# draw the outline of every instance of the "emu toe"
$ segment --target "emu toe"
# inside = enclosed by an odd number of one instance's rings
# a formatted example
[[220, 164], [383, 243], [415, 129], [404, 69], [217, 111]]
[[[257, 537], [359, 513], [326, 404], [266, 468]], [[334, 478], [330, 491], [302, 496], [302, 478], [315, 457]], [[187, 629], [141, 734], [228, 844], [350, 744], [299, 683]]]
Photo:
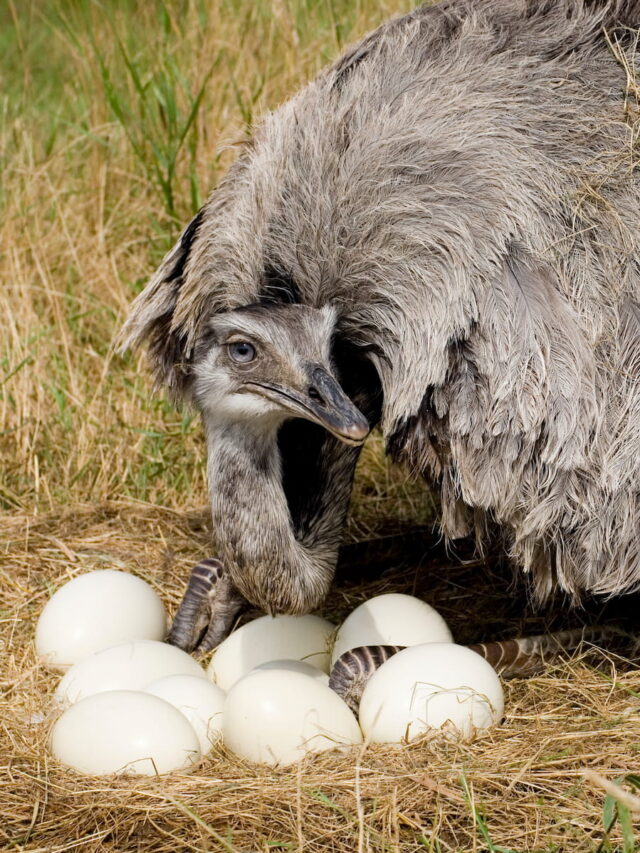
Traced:
[[175, 617], [168, 636], [167, 642], [189, 652], [195, 651], [201, 654], [208, 652], [221, 642], [230, 632], [236, 616], [246, 605], [246, 601], [233, 587], [222, 563], [218, 559], [206, 558], [197, 564], [193, 569], [182, 601]]

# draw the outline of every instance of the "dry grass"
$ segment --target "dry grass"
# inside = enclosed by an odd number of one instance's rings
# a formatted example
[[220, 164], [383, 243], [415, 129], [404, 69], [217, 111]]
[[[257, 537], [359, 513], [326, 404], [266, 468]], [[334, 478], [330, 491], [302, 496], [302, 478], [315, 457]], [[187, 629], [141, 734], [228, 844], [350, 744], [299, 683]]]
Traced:
[[[133, 295], [234, 154], [224, 145], [242, 137], [258, 114], [286, 97], [340, 49], [382, 19], [409, 6], [406, 0], [155, 0], [151, 2], [79, 0], [12, 0], [0, 6], [0, 318], [0, 507], [3, 511], [0, 545], [0, 845], [15, 851], [269, 851], [562, 851], [595, 850], [631, 853], [635, 844], [630, 812], [583, 772], [590, 768], [610, 780], [629, 775], [638, 765], [640, 675], [602, 652], [551, 663], [543, 677], [508, 683], [505, 725], [472, 745], [421, 744], [398, 750], [366, 748], [360, 753], [324, 756], [284, 772], [253, 767], [219, 751], [191, 775], [151, 779], [83, 779], [57, 766], [47, 755], [48, 700], [56, 680], [35, 662], [32, 639], [39, 610], [52, 591], [72, 575], [109, 565], [135, 571], [154, 585], [175, 609], [190, 565], [209, 550], [202, 440], [197, 422], [149, 393], [148, 376], [135, 359], [114, 358], [109, 345]], [[394, 569], [368, 580], [339, 579], [324, 612], [338, 620], [365, 596], [392, 589], [418, 593], [441, 609], [461, 643], [577, 623], [582, 614], [532, 613], [524, 594], [495, 563], [448, 561], [436, 550], [423, 568]], [[377, 437], [363, 454], [351, 513], [351, 540], [428, 523], [435, 510], [430, 496], [387, 466]]]
[[[173, 608], [180, 597], [188, 566], [208, 549], [209, 533], [205, 512], [184, 513], [125, 502], [79, 507], [35, 518], [31, 514], [7, 519], [1, 583], [3, 660], [0, 747], [0, 831], [9, 849], [53, 853], [64, 850], [99, 851], [268, 851], [274, 849], [309, 851], [526, 851], [629, 850], [616, 824], [607, 842], [603, 824], [604, 791], [583, 777], [587, 768], [614, 780], [638, 765], [640, 674], [625, 670], [619, 660], [599, 652], [549, 664], [544, 676], [506, 683], [506, 720], [489, 735], [470, 745], [427, 743], [399, 749], [367, 748], [348, 755], [326, 755], [282, 771], [251, 766], [220, 749], [191, 774], [152, 779], [82, 778], [57, 766], [46, 753], [49, 698], [57, 680], [35, 663], [32, 640], [36, 618], [52, 589], [74, 574], [109, 565], [133, 570], [154, 585]], [[509, 576], [471, 564], [449, 563], [434, 555], [430, 572], [391, 571], [360, 585], [338, 584], [324, 612], [339, 619], [360, 599], [385, 589], [415, 590], [442, 609], [461, 641], [476, 639], [498, 622], [505, 634], [547, 627], [551, 614], [533, 615], [514, 591]]]
[[245, 136], [256, 116], [276, 105], [339, 52], [340, 46], [409, 4], [404, 0], [377, 3], [355, 0], [300, 0], [296, 3], [240, 0], [197, 0], [178, 2], [122, 0], [104, 5], [96, 0], [34, 0], [21, 4], [0, 4], [0, 319], [0, 455], [0, 505], [10, 509], [53, 508], [61, 502], [132, 498], [173, 506], [204, 501], [201, 435], [196, 420], [150, 395], [149, 378], [136, 359], [115, 357], [109, 347], [132, 299], [235, 154], [232, 143]]

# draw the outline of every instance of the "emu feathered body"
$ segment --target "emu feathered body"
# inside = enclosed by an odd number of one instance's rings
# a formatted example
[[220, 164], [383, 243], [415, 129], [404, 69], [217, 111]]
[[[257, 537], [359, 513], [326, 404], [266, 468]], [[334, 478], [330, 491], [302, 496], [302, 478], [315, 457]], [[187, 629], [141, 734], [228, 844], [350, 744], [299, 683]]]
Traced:
[[634, 65], [640, 2], [572, 0], [447, 0], [384, 24], [265, 120], [135, 303], [123, 334], [127, 345], [147, 342], [157, 377], [179, 396], [189, 397], [211, 317], [250, 304], [292, 303], [336, 310], [335, 334], [371, 361], [379, 379], [380, 423], [392, 457], [441, 488], [443, 532], [454, 538], [475, 531], [480, 541], [488, 523], [500, 525], [513, 560], [532, 576], [540, 597], [559, 587], [572, 595], [621, 593], [640, 587], [640, 204], [638, 94]]

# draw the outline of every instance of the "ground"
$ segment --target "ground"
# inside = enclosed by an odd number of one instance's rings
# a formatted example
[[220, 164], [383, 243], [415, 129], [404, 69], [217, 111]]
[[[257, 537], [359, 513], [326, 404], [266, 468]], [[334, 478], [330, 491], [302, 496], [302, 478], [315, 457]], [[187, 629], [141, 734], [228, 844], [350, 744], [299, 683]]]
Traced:
[[[584, 775], [590, 768], [612, 780], [630, 773], [638, 763], [640, 675], [613, 656], [586, 650], [569, 660], [549, 661], [540, 677], [507, 681], [505, 723], [474, 743], [458, 745], [429, 742], [398, 749], [367, 746], [345, 755], [329, 754], [281, 771], [252, 766], [219, 748], [192, 773], [156, 779], [91, 779], [62, 769], [46, 754], [46, 736], [52, 720], [50, 697], [58, 678], [38, 665], [33, 650], [34, 622], [52, 590], [77, 573], [108, 566], [134, 571], [153, 585], [172, 609], [178, 603], [190, 565], [207, 551], [210, 535], [206, 510], [183, 512], [124, 502], [72, 507], [38, 516], [15, 514], [7, 519], [1, 580], [3, 606], [2, 729], [0, 735], [0, 831], [10, 849], [29, 851], [230, 851], [294, 850], [317, 851], [511, 850], [516, 851], [633, 850], [633, 829], [628, 829], [626, 847], [616, 818], [609, 843], [605, 831], [604, 792]], [[368, 596], [390, 590], [418, 593], [441, 610], [461, 643], [494, 633], [506, 636], [548, 627], [551, 614], [533, 614], [506, 572], [478, 563], [444, 559], [436, 544], [422, 568], [389, 569], [368, 581], [353, 576], [341, 578], [322, 612], [337, 621]]]
[[[33, 647], [34, 625], [45, 600], [68, 578], [92, 569], [113, 567], [135, 572], [153, 584], [173, 612], [181, 596], [190, 566], [211, 550], [200, 426], [190, 411], [176, 411], [161, 393], [154, 395], [143, 360], [114, 353], [111, 343], [132, 298], [235, 154], [233, 143], [246, 135], [261, 112], [273, 107], [377, 22], [409, 7], [403, 0], [170, 0], [145, 3], [50, 0], [0, 6], [0, 323], [0, 715], [0, 845], [15, 851], [269, 851], [527, 851], [634, 851], [637, 829], [619, 791], [637, 788], [640, 680], [639, 671], [612, 653], [584, 648], [571, 659], [550, 660], [539, 676], [506, 682], [506, 715], [503, 724], [472, 744], [422, 743], [399, 749], [372, 748], [316, 757], [291, 770], [252, 767], [219, 748], [192, 773], [157, 779], [82, 778], [56, 765], [46, 750], [55, 677], [37, 664]], [[473, 559], [466, 544], [448, 554], [437, 537], [437, 504], [424, 485], [387, 466], [379, 436], [372, 439], [360, 465], [348, 531], [349, 542], [423, 527], [427, 557], [401, 565], [353, 566], [341, 575], [322, 613], [337, 621], [365, 597], [383, 591], [414, 592], [441, 609], [459, 642], [513, 636], [612, 616], [595, 603], [583, 611], [571, 611], [563, 600], [536, 612], [523, 585], [492, 549], [485, 559]], [[612, 797], [605, 780], [621, 782]]]

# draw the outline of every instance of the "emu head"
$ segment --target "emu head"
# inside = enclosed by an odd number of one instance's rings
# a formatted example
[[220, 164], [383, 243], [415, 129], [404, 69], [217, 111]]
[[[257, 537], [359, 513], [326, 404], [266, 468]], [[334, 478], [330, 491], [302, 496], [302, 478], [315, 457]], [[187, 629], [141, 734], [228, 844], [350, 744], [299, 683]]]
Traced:
[[349, 396], [361, 399], [369, 415], [375, 417], [368, 394], [362, 394], [362, 379], [368, 375], [356, 353], [347, 351], [336, 332], [336, 311], [331, 307], [318, 308], [302, 305], [254, 304], [210, 316], [194, 351], [189, 382], [191, 399], [202, 415], [208, 442], [208, 471], [215, 536], [225, 568], [233, 585], [247, 600], [271, 613], [303, 613], [317, 607], [327, 592], [333, 576], [359, 448], [371, 429], [368, 419]]
[[369, 423], [343, 390], [334, 372], [331, 347], [335, 323], [335, 311], [328, 307], [320, 309], [299, 305], [253, 305], [213, 316], [196, 352], [193, 370], [193, 398], [210, 428], [220, 425], [242, 425], [250, 432], [268, 434], [288, 418], [303, 418], [323, 427], [338, 439], [348, 444], [360, 445], [369, 432]]

